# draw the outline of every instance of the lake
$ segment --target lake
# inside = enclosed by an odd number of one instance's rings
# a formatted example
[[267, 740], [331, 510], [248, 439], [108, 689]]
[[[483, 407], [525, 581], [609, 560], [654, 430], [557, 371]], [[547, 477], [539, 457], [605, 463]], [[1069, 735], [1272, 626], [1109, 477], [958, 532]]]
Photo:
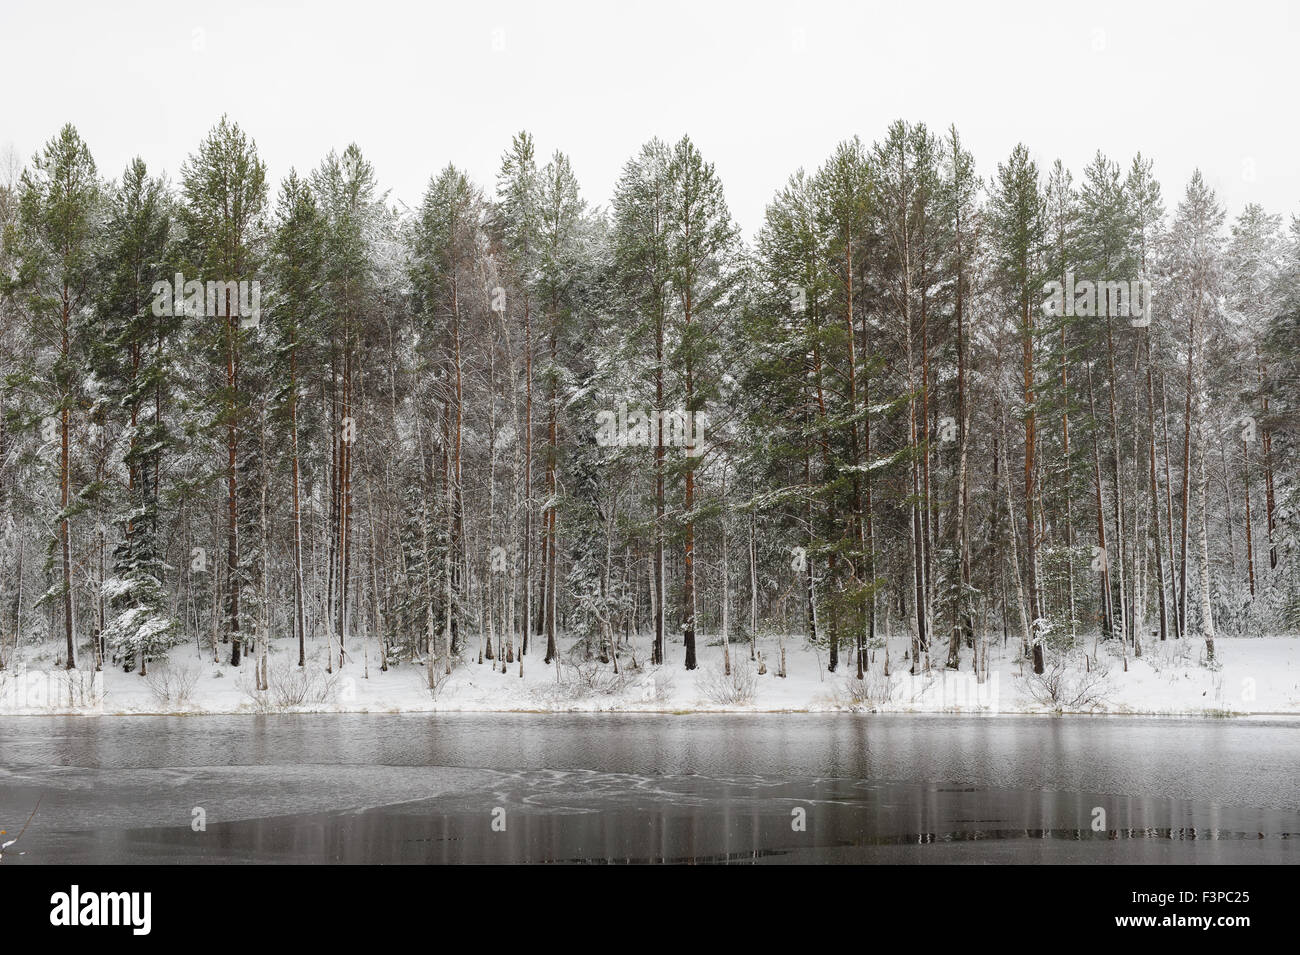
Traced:
[[823, 714], [704, 715], [354, 714], [179, 717], [0, 717], [0, 827], [16, 833], [40, 797], [40, 808], [21, 841], [4, 854], [3, 863], [426, 863], [431, 862], [1300, 863], [1300, 721]]

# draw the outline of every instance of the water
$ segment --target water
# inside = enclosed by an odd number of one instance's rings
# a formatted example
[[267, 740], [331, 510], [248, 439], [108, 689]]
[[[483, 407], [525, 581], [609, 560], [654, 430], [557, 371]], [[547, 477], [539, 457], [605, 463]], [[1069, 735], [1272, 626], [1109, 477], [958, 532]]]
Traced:
[[[426, 715], [0, 718], [0, 826], [15, 834], [40, 796], [40, 808], [25, 836], [2, 862], [643, 862], [1300, 862], [1300, 721], [845, 715]], [[201, 807], [207, 831], [191, 827]]]

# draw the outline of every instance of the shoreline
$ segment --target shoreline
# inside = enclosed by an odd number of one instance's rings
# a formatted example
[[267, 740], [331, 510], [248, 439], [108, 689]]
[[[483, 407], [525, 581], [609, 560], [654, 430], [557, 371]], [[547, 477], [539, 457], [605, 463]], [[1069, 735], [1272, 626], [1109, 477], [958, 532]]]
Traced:
[[531, 715], [541, 717], [564, 716], [754, 716], [761, 717], [787, 715], [874, 717], [906, 717], [1055, 718], [1209, 720], [1240, 721], [1247, 720], [1300, 721], [1300, 713], [1281, 711], [1238, 712], [1188, 711], [1133, 711], [1117, 712], [1074, 710], [1008, 711], [964, 710], [813, 708], [772, 708], [768, 709], [714, 708], [689, 709], [573, 708], [560, 709], [459, 707], [439, 709], [391, 709], [369, 708], [347, 709], [303, 708], [259, 712], [252, 709], [217, 710], [129, 711], [97, 712], [82, 710], [58, 710], [39, 712], [0, 712], [0, 719], [74, 717], [101, 719], [148, 717], [194, 718], [240, 716], [255, 718], [289, 716], [438, 716]]
[[[387, 669], [360, 663], [327, 672], [323, 653], [310, 653], [306, 668], [296, 667], [296, 648], [279, 641], [270, 649], [264, 690], [255, 687], [253, 672], [211, 659], [176, 659], [151, 669], [147, 677], [117, 669], [59, 671], [55, 654], [32, 654], [17, 668], [0, 672], [0, 716], [247, 716], [289, 714], [533, 714], [764, 715], [797, 714], [1012, 716], [1097, 716], [1193, 719], [1300, 718], [1300, 640], [1292, 636], [1222, 639], [1222, 657], [1207, 667], [1195, 646], [1183, 642], [1150, 648], [1141, 658], [1124, 659], [1105, 646], [1070, 665], [1054, 663], [1045, 675], [1034, 675], [1013, 647], [997, 648], [981, 680], [968, 668], [954, 670], [935, 665], [911, 674], [901, 653], [871, 661], [861, 681], [848, 664], [831, 673], [817, 647], [786, 645], [787, 676], [763, 669], [778, 657], [777, 647], [759, 645], [756, 664], [737, 646], [729, 676], [724, 672], [722, 648], [705, 645], [697, 670], [685, 672], [676, 661], [658, 666], [611, 666], [574, 658], [571, 646], [562, 666], [529, 664], [526, 676], [502, 671], [500, 662], [461, 661], [431, 689], [424, 663], [392, 662]], [[882, 670], [891, 656], [895, 663], [888, 677]]]

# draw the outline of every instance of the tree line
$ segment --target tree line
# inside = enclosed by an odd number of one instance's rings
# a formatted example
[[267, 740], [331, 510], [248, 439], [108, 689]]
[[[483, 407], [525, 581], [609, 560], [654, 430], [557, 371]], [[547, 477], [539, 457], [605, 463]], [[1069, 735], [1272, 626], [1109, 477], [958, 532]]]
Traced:
[[1139, 154], [1124, 165], [1100, 153], [1076, 176], [1059, 161], [1041, 170], [1022, 144], [984, 176], [958, 134], [898, 120], [874, 144], [848, 138], [813, 172], [796, 171], [775, 194], [753, 243], [732, 220], [718, 173], [690, 139], [648, 142], [625, 164], [608, 207], [588, 203], [564, 152], [541, 160], [528, 132], [513, 137], [487, 190], [451, 164], [433, 177], [416, 208], [393, 201], [355, 143], [273, 186], [249, 134], [223, 117], [170, 180], [137, 158], [109, 181], [70, 124], [0, 185], [0, 667], [26, 644], [58, 639], [64, 666], [117, 665], [142, 673], [181, 643], [237, 667], [251, 661], [263, 687], [272, 638], [292, 638], [299, 667], [317, 647], [328, 670], [367, 660], [426, 666], [431, 682], [462, 660], [522, 674], [526, 658], [550, 664], [568, 652], [615, 668], [697, 661], [702, 639], [754, 657], [772, 637], [783, 676], [785, 640], [807, 639], [831, 669], [986, 667], [990, 641], [1015, 644], [1035, 670], [1086, 641], [1112, 640], [1127, 659], [1155, 640], [1201, 639], [1209, 663], [1217, 636], [1300, 630], [1300, 565], [1295, 558], [1300, 379], [1300, 223], [1250, 204], [1232, 221], [1199, 171], [1168, 209], [1151, 161]]

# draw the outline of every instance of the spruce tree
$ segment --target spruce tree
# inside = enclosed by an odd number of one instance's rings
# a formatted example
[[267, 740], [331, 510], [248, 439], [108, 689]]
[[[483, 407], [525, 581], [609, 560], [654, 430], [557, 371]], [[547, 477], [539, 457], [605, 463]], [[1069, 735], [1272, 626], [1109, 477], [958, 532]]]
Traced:
[[149, 177], [144, 161], [137, 157], [127, 167], [111, 199], [103, 258], [104, 279], [96, 311], [96, 370], [122, 428], [126, 480], [114, 520], [122, 536], [114, 552], [114, 578], [104, 584], [112, 607], [119, 614], [103, 633], [104, 646], [129, 670], [139, 660], [141, 676], [146, 675], [148, 660], [162, 655], [180, 636], [179, 622], [174, 619], [164, 582], [164, 545], [161, 539], [160, 514], [162, 461], [172, 442], [163, 413], [162, 400], [172, 356], [168, 347], [178, 319], [156, 307], [155, 282], [170, 286], [171, 209], [165, 181]]

